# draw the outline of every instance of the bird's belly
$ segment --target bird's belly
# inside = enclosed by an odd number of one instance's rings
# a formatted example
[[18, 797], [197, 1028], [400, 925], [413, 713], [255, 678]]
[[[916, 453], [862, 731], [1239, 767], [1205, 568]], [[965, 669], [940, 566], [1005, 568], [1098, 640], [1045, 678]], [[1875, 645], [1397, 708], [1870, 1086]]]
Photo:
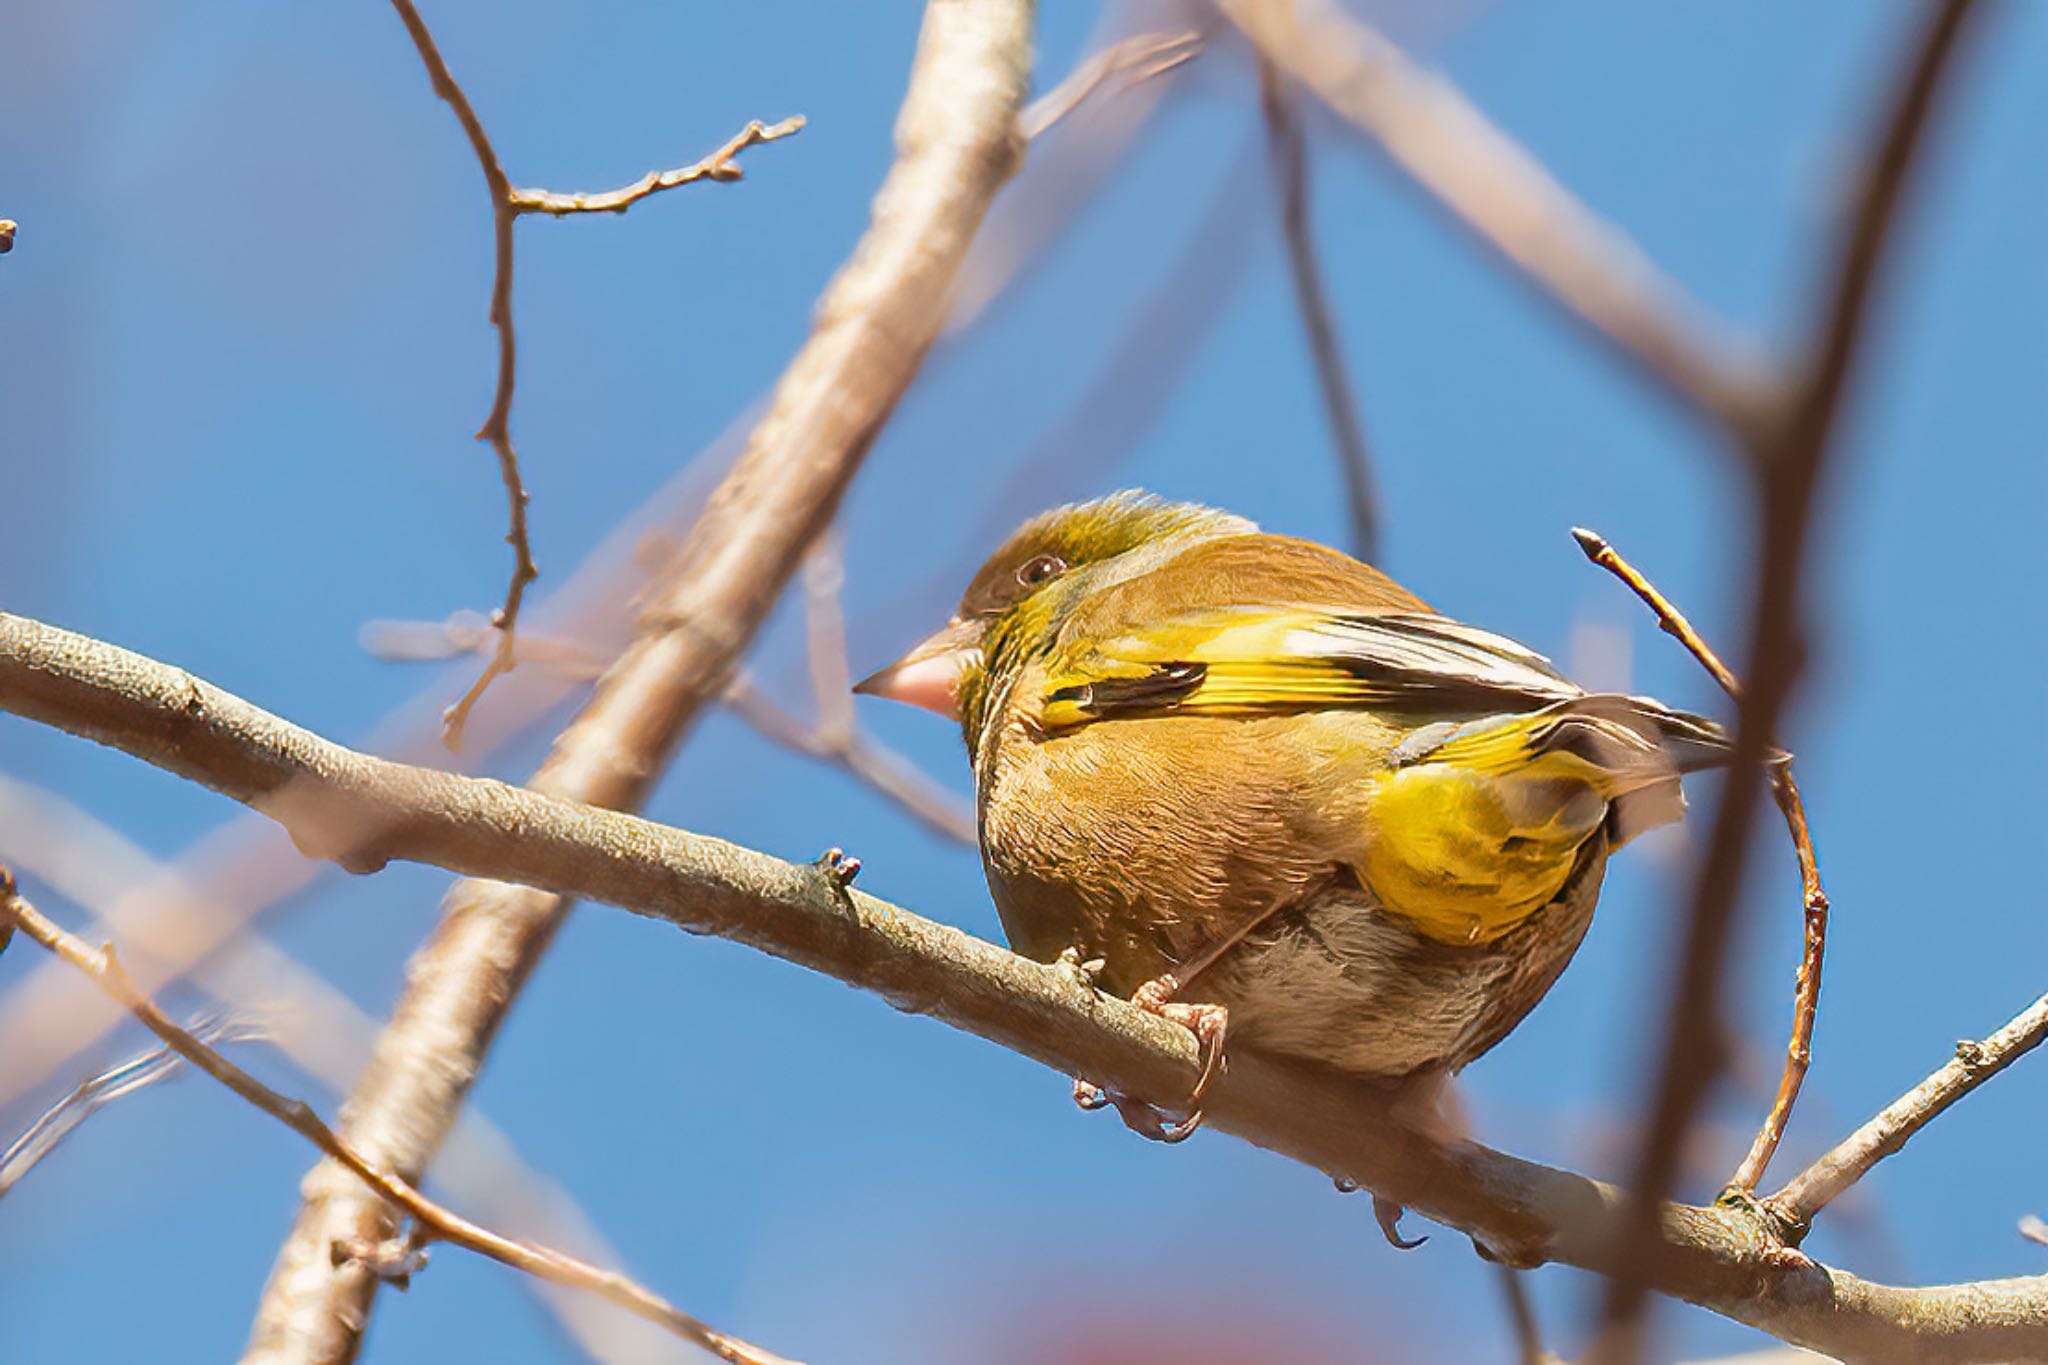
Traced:
[[1379, 909], [1363, 891], [1334, 888], [1225, 957], [1186, 991], [1187, 1000], [1210, 1000], [1229, 1007], [1231, 1045], [1304, 1060], [1358, 1074], [1391, 1077], [1428, 1069], [1458, 1070], [1500, 1041], [1548, 991], [1585, 937], [1604, 869], [1605, 841], [1597, 837], [1559, 896], [1516, 929], [1491, 944], [1464, 946], [1436, 942]]

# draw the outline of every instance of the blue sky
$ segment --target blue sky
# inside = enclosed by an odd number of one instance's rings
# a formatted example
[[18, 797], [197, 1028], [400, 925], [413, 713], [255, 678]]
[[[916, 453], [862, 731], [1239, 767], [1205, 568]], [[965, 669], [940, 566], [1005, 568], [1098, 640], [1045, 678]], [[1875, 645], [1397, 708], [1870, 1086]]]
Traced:
[[[359, 742], [424, 689], [451, 698], [467, 674], [368, 658], [361, 625], [491, 606], [506, 570], [496, 472], [471, 433], [489, 401], [488, 214], [473, 160], [387, 7], [77, 1], [13, 16], [0, 49], [0, 212], [23, 226], [0, 270], [0, 438], [12, 514], [0, 551], [5, 607], [165, 657], [334, 738]], [[534, 1166], [566, 1185], [646, 1282], [722, 1326], [814, 1363], [1124, 1359], [1258, 1329], [1303, 1360], [1507, 1358], [1490, 1274], [1455, 1233], [1401, 1256], [1322, 1178], [1218, 1135], [1161, 1150], [1067, 1104], [1065, 1080], [990, 1046], [749, 951], [592, 906], [575, 914], [501, 1036], [477, 1099]], [[2038, 394], [2048, 335], [2040, 129], [2048, 124], [2048, 10], [2013, 4], [1985, 17], [1907, 223], [1819, 525], [1815, 660], [1789, 724], [1836, 913], [1815, 1069], [1779, 1175], [2039, 993], [2048, 940], [2039, 902], [2042, 612], [2029, 589], [2048, 580]], [[678, 190], [617, 219], [521, 223], [517, 291], [523, 369], [515, 415], [546, 591], [772, 384], [867, 215], [915, 35], [917, 6], [516, 4], [426, 10], [518, 183], [600, 189], [702, 154], [751, 118], [809, 117], [801, 137], [748, 153], [745, 183]], [[1189, 71], [1137, 150], [1019, 288], [938, 355], [870, 456], [844, 516], [854, 666], [879, 664], [935, 621], [999, 525], [1059, 500], [1134, 484], [1230, 507], [1283, 531], [1341, 541], [1344, 508], [1276, 241], [1248, 72], [1230, 51]], [[1598, 527], [1732, 647], [1754, 551], [1723, 451], [1497, 267], [1339, 129], [1313, 119], [1317, 230], [1378, 464], [1389, 568], [1443, 609], [1592, 668], [1624, 651], [1633, 688], [1712, 710], [1711, 685], [1569, 541], [1570, 525]], [[1382, 16], [1715, 311], [1756, 336], [1786, 337], [1812, 299], [1826, 216], [1915, 5], [1506, 2]], [[0, 1358], [218, 1360], [239, 1349], [309, 1150], [216, 1088], [188, 1079], [98, 1115], [0, 1208]], [[1555, 993], [1466, 1083], [1479, 1135], [1518, 1153], [1612, 1176], [1626, 1168], [1692, 848], [1682, 837], [1635, 848], [1615, 866], [1592, 937]], [[2032, 1141], [2048, 1116], [2034, 1062], [2021, 1064], [1890, 1161], [1809, 1245], [1852, 1270], [1919, 1282], [2041, 1271], [2014, 1220], [2048, 1208]], [[974, 856], [720, 714], [702, 723], [649, 813], [793, 858], [841, 844], [864, 857], [869, 889], [985, 936], [999, 933]], [[264, 920], [266, 933], [381, 1015], [447, 878], [397, 867], [367, 881], [329, 872]], [[513, 1273], [446, 1249], [410, 1294], [381, 1296], [370, 1359], [573, 1359]], [[1703, 1198], [1745, 1143], [1782, 1043], [1798, 916], [1791, 855], [1764, 826], [1730, 1009], [1761, 1080], [1724, 1098], [1688, 1193]], [[60, 792], [168, 860], [237, 813], [219, 798], [82, 743], [0, 718], [0, 770]], [[959, 740], [932, 717], [862, 702], [862, 721], [963, 792]], [[1140, 306], [1164, 312], [1128, 388], [1076, 432], [1072, 408]], [[1593, 1282], [1554, 1267], [1534, 1276], [1553, 1349], [1580, 1343]], [[805, 706], [800, 631], [783, 611], [755, 658], [770, 691]], [[1084, 50], [1095, 6], [1044, 6], [1040, 88]], [[1742, 1348], [1744, 1329], [1668, 1306], [1664, 1349], [1678, 1356]], [[486, 770], [516, 779], [538, 761], [545, 728], [494, 753]], [[265, 1073], [332, 1110], [336, 1097], [255, 1049]], [[9, 1137], [76, 1076], [0, 1111]], [[0, 993], [40, 964], [21, 944], [0, 961]]]

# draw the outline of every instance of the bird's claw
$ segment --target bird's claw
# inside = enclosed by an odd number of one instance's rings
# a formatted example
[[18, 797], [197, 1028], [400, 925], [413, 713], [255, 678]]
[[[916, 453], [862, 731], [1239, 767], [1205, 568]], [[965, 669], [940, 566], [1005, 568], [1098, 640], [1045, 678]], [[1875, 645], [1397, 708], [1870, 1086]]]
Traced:
[[1384, 1237], [1395, 1248], [1404, 1251], [1416, 1249], [1429, 1240], [1428, 1234], [1424, 1234], [1411, 1239], [1402, 1235], [1399, 1224], [1406, 1209], [1400, 1204], [1374, 1193], [1372, 1197], [1372, 1205], [1375, 1218]]

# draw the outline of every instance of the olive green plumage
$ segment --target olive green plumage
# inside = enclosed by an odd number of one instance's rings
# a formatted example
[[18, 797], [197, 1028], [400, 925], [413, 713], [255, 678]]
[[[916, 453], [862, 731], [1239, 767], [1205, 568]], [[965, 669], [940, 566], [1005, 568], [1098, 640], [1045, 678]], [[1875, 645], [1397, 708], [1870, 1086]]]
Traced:
[[1071, 946], [1104, 960], [1103, 985], [1121, 992], [1194, 961], [1261, 914], [1260, 926], [1195, 976], [1177, 998], [1229, 1007], [1231, 1047], [1265, 1049], [1376, 1077], [1463, 1066], [1502, 1038], [1553, 984], [1587, 930], [1609, 849], [1681, 812], [1678, 773], [1720, 759], [1725, 747], [1714, 725], [1643, 699], [1585, 693], [1521, 645], [1445, 619], [1378, 571], [1335, 551], [1205, 508], [1122, 494], [1051, 511], [1024, 525], [976, 574], [949, 629], [866, 687], [956, 712], [974, 767], [982, 851], [994, 899], [1013, 947], [1044, 960]]

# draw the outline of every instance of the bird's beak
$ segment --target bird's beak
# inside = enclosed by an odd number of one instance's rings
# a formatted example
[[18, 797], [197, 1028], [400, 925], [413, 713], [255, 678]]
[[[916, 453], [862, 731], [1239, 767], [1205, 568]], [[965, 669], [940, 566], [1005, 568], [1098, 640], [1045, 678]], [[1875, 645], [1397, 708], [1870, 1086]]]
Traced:
[[981, 622], [956, 619], [916, 646], [899, 660], [855, 684], [853, 692], [906, 702], [957, 720], [959, 716], [958, 694], [963, 675], [979, 657]]

